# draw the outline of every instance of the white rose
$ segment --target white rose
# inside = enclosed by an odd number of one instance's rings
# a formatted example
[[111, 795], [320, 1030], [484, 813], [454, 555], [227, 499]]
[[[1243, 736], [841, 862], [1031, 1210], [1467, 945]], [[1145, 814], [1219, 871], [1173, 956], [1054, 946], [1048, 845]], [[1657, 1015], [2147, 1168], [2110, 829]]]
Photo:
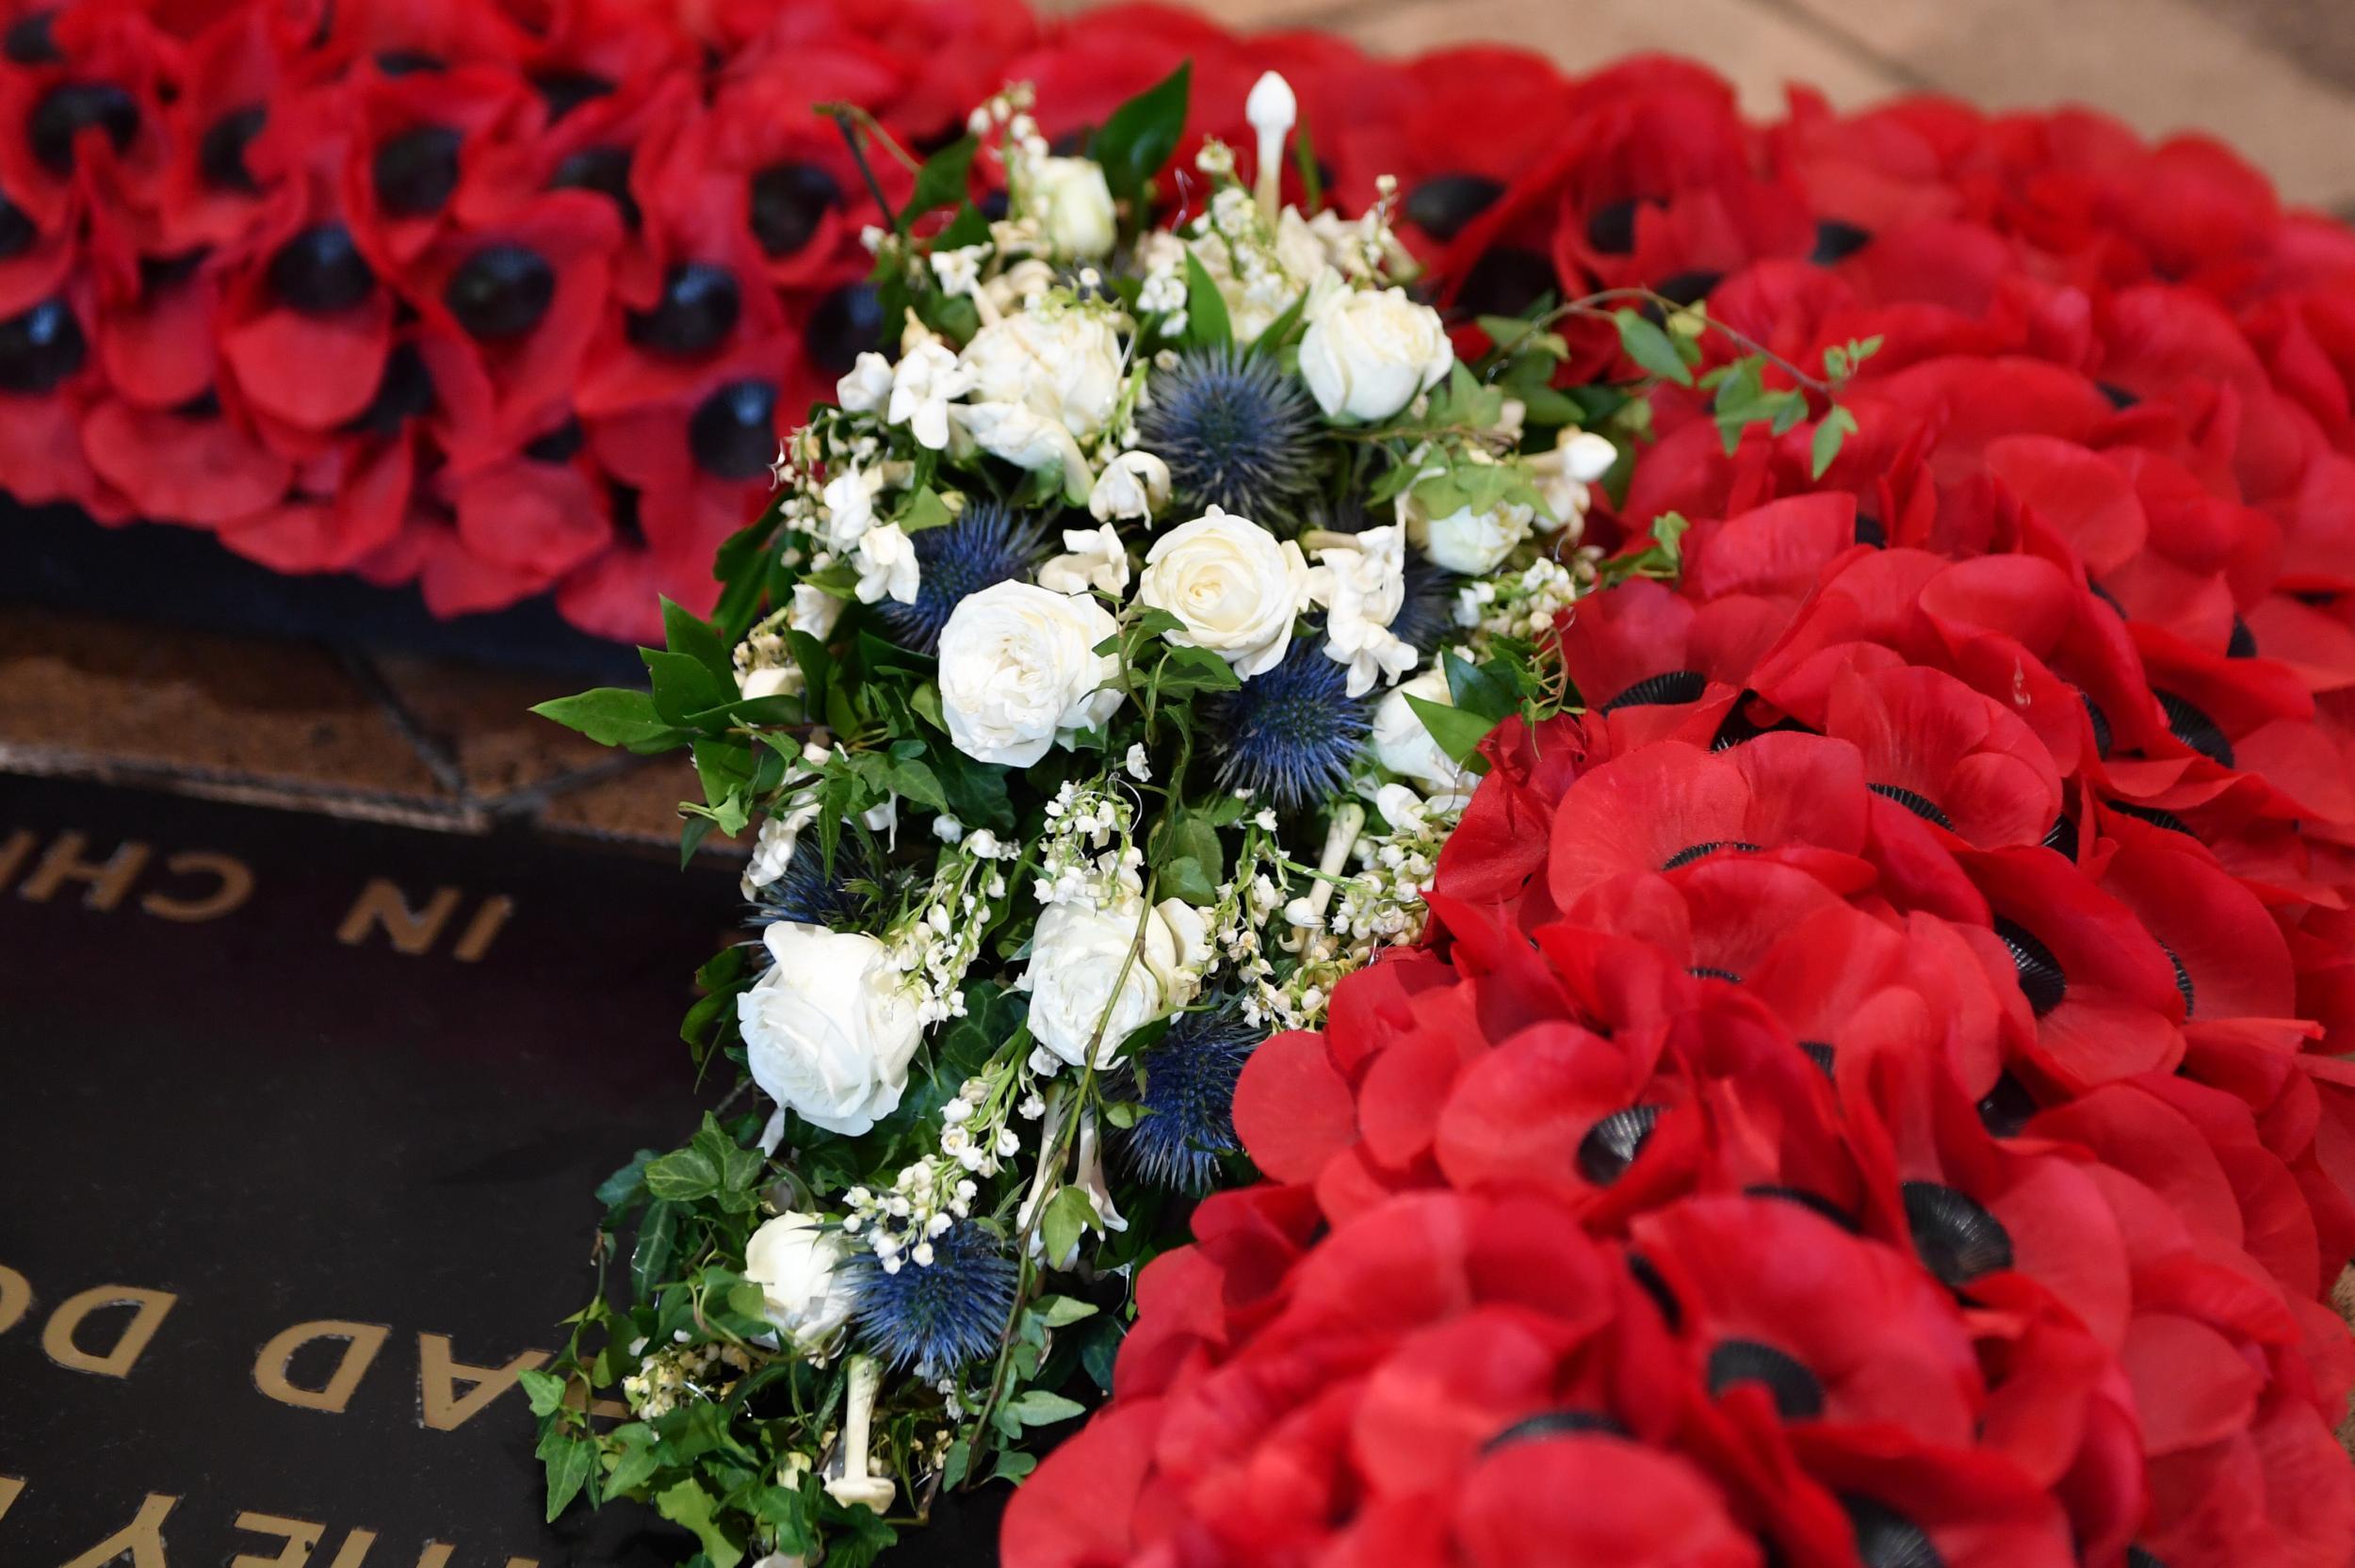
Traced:
[[744, 1276], [763, 1289], [765, 1317], [793, 1347], [806, 1350], [823, 1349], [848, 1322], [856, 1301], [840, 1269], [848, 1250], [838, 1234], [825, 1230], [817, 1215], [788, 1211], [767, 1220], [755, 1231], [747, 1242]]
[[1019, 984], [1031, 994], [1028, 1025], [1042, 1046], [1065, 1064], [1086, 1065], [1091, 1043], [1096, 1044], [1095, 1066], [1108, 1066], [1129, 1033], [1169, 1011], [1164, 985], [1151, 964], [1132, 956], [1139, 928], [1140, 903], [1132, 899], [1102, 911], [1079, 903], [1054, 903], [1042, 912], [1035, 927], [1030, 965]]
[[1443, 378], [1454, 361], [1452, 347], [1437, 312], [1411, 300], [1401, 287], [1374, 291], [1321, 287], [1312, 295], [1299, 357], [1300, 371], [1319, 405], [1329, 417], [1369, 422], [1389, 418], [1405, 409], [1419, 394]]
[[887, 423], [907, 425], [919, 445], [934, 450], [944, 450], [950, 443], [949, 404], [971, 389], [971, 375], [953, 351], [936, 340], [920, 341], [908, 348], [894, 370], [886, 414]]
[[1508, 502], [1490, 509], [1476, 510], [1466, 505], [1439, 517], [1431, 517], [1411, 488], [1397, 498], [1395, 513], [1409, 537], [1434, 564], [1464, 575], [1482, 576], [1495, 571], [1531, 533], [1535, 512], [1525, 503]]
[[1146, 941], [1141, 959], [1162, 987], [1164, 1011], [1173, 1011], [1191, 1003], [1201, 990], [1201, 977], [1213, 956], [1209, 927], [1202, 911], [1173, 897], [1156, 905], [1146, 923]]
[[875, 412], [886, 408], [893, 386], [893, 372], [890, 363], [880, 354], [862, 350], [855, 358], [853, 371], [837, 380], [837, 402], [847, 412]]
[[1074, 438], [1085, 440], [1100, 432], [1114, 412], [1125, 382], [1120, 341], [1108, 316], [1103, 312], [1064, 306], [1023, 311], [984, 326], [966, 348], [961, 361], [971, 378], [976, 402], [1021, 405], [1046, 419], [1061, 423]]
[[1025, 768], [1037, 763], [1060, 735], [1090, 730], [1103, 723], [1119, 704], [1120, 693], [1103, 688], [1119, 673], [1116, 659], [1092, 652], [1096, 645], [1117, 634], [1117, 624], [1102, 606], [1090, 598], [1057, 593], [1032, 584], [1003, 582], [964, 598], [952, 611], [940, 638], [938, 677], [944, 718], [957, 749], [979, 761]]
[[1050, 558], [1037, 570], [1038, 585], [1058, 593], [1085, 594], [1095, 590], [1118, 597], [1130, 582], [1130, 568], [1125, 546], [1115, 529], [1108, 522], [1094, 530], [1066, 530], [1062, 534], [1066, 553]]
[[911, 540], [898, 525], [885, 525], [869, 528], [858, 542], [853, 561], [860, 574], [854, 592], [861, 603], [873, 604], [887, 596], [898, 604], [914, 604], [920, 587], [920, 566]]
[[1076, 502], [1087, 498], [1092, 480], [1086, 461], [1071, 432], [1059, 422], [1019, 403], [981, 403], [960, 409], [961, 423], [982, 449], [1029, 472], [1057, 468], [1064, 474], [1065, 495]]
[[1088, 503], [1090, 513], [1101, 523], [1116, 519], [1145, 520], [1169, 502], [1173, 480], [1165, 461], [1149, 452], [1132, 449], [1113, 458], [1095, 482]]
[[771, 924], [764, 937], [773, 966], [739, 998], [739, 1026], [747, 1047], [749, 1071], [764, 1092], [817, 1127], [850, 1136], [864, 1134], [897, 1107], [904, 1091], [908, 1066], [922, 1033], [918, 1014], [885, 946], [871, 935], [788, 922]]
[[1026, 213], [1038, 220], [1050, 244], [1061, 253], [1081, 259], [1098, 259], [1110, 253], [1116, 240], [1116, 220], [1113, 198], [1102, 167], [1085, 158], [1048, 156], [1026, 167], [1023, 180]]
[[1377, 706], [1372, 720], [1372, 740], [1377, 760], [1387, 770], [1421, 784], [1437, 796], [1469, 793], [1472, 776], [1446, 754], [1407, 700], [1409, 696], [1440, 705], [1453, 706], [1452, 694], [1443, 670], [1436, 666], [1389, 692]]
[[1169, 633], [1170, 640], [1219, 653], [1244, 680], [1264, 672], [1281, 660], [1290, 643], [1293, 618], [1308, 600], [1309, 572], [1297, 543], [1279, 541], [1255, 522], [1213, 508], [1209, 514], [1170, 530], [1153, 545], [1139, 582], [1138, 601], [1177, 617], [1185, 629]]
[[794, 585], [787, 623], [789, 628], [808, 634], [822, 642], [830, 638], [842, 611], [844, 602], [821, 589], [804, 583]]

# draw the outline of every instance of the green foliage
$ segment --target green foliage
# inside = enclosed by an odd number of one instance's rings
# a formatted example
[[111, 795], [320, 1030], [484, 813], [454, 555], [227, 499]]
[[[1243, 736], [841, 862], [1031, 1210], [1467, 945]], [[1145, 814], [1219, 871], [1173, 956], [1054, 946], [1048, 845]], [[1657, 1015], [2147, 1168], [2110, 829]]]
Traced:
[[1191, 65], [1182, 62], [1168, 77], [1116, 108], [1091, 139], [1087, 154], [1103, 168], [1111, 194], [1141, 210], [1149, 195], [1152, 178], [1175, 153], [1183, 133], [1190, 99]]

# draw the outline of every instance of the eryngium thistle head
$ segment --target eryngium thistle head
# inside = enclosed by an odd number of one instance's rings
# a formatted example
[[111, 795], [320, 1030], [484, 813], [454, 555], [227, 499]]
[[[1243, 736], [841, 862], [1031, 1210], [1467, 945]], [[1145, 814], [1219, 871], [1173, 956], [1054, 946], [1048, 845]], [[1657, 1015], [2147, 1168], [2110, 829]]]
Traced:
[[856, 911], [860, 900], [850, 885], [871, 875], [864, 845], [853, 832], [846, 832], [837, 843], [830, 875], [818, 832], [806, 832], [801, 834], [781, 876], [755, 892], [747, 923], [758, 928], [781, 921], [833, 927], [845, 923]]
[[1246, 788], [1284, 809], [1294, 809], [1344, 789], [1365, 744], [1370, 726], [1366, 701], [1346, 694], [1346, 668], [1325, 655], [1322, 632], [1294, 639], [1280, 663], [1218, 700], [1208, 725], [1221, 754], [1219, 781], [1226, 788]]
[[1296, 527], [1304, 506], [1315, 490], [1316, 408], [1303, 381], [1283, 372], [1271, 355], [1249, 355], [1230, 346], [1182, 350], [1176, 364], [1153, 372], [1148, 382], [1149, 402], [1136, 416], [1140, 444], [1169, 465], [1175, 495], [1193, 510], [1214, 505], [1281, 531]]
[[1046, 531], [1039, 518], [1017, 514], [999, 502], [976, 501], [951, 523], [914, 533], [910, 540], [921, 572], [918, 596], [911, 604], [885, 598], [874, 606], [894, 641], [926, 655], [936, 651], [939, 637], [956, 606], [966, 597], [1002, 581], [1026, 579], [1046, 550]]
[[899, 1269], [888, 1272], [871, 1253], [858, 1253], [844, 1266], [855, 1299], [854, 1320], [862, 1345], [896, 1369], [913, 1368], [924, 1381], [935, 1380], [995, 1350], [1015, 1301], [1018, 1278], [1017, 1265], [987, 1230], [970, 1220], [957, 1223], [932, 1240], [933, 1262], [918, 1266], [902, 1250]]
[[1161, 1040], [1136, 1056], [1145, 1082], [1137, 1099], [1144, 1112], [1127, 1135], [1128, 1157], [1144, 1179], [1157, 1187], [1201, 1193], [1210, 1188], [1220, 1157], [1240, 1147], [1232, 1120], [1233, 1095], [1243, 1063], [1265, 1036], [1263, 1027], [1250, 1024], [1233, 1003], [1178, 1014]]

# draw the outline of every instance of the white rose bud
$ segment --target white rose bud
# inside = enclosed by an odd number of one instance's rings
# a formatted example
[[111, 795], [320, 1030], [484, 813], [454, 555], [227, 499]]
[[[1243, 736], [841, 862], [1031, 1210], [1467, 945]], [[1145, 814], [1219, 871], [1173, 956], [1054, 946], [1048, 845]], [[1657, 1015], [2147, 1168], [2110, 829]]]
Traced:
[[1037, 570], [1038, 585], [1059, 593], [1079, 594], [1099, 591], [1117, 597], [1130, 582], [1130, 566], [1122, 540], [1108, 522], [1094, 530], [1066, 530], [1062, 534], [1066, 553], [1050, 558]]
[[863, 1135], [898, 1106], [904, 1091], [908, 1066], [921, 1034], [919, 1015], [885, 945], [868, 934], [777, 921], [764, 934], [773, 966], [739, 998], [739, 1024], [754, 1081], [775, 1101], [820, 1128], [850, 1136]]
[[1207, 515], [1174, 528], [1153, 544], [1139, 582], [1138, 602], [1176, 616], [1184, 629], [1169, 633], [1170, 640], [1216, 652], [1245, 680], [1266, 671], [1282, 659], [1291, 640], [1293, 619], [1309, 596], [1309, 569], [1296, 542], [1278, 540], [1254, 521], [1214, 509]]
[[1523, 503], [1508, 503], [1492, 509], [1476, 511], [1466, 506], [1438, 518], [1426, 518], [1408, 497], [1401, 497], [1400, 511], [1411, 536], [1434, 564], [1459, 574], [1477, 577], [1494, 572], [1529, 535], [1535, 516], [1534, 509]]
[[1086, 1065], [1091, 1043], [1096, 1045], [1095, 1066], [1108, 1066], [1128, 1035], [1169, 1010], [1163, 983], [1151, 965], [1130, 956], [1138, 931], [1141, 905], [1133, 899], [1104, 911], [1079, 903], [1058, 903], [1042, 911], [1034, 929], [1031, 962], [1019, 985], [1031, 994], [1028, 1024], [1040, 1044], [1061, 1061], [1075, 1066]]
[[1472, 776], [1448, 757], [1406, 699], [1410, 696], [1441, 705], [1453, 706], [1452, 694], [1443, 670], [1436, 666], [1389, 691], [1377, 705], [1372, 720], [1372, 740], [1377, 761], [1387, 770], [1420, 784], [1434, 794], [1469, 793]]
[[1096, 728], [1118, 707], [1120, 693], [1104, 687], [1118, 674], [1117, 660], [1092, 651], [1118, 630], [1107, 609], [1092, 599], [1057, 593], [1032, 584], [1002, 582], [968, 596], [953, 609], [940, 639], [938, 678], [945, 722], [957, 749], [979, 761], [1025, 768], [1037, 764], [1059, 736]]
[[898, 525], [885, 525], [869, 528], [859, 541], [853, 561], [860, 574], [854, 592], [861, 603], [873, 604], [887, 596], [898, 604], [914, 604], [920, 586], [920, 565], [912, 542]]
[[806, 1351], [825, 1349], [848, 1321], [856, 1300], [839, 1270], [848, 1250], [838, 1234], [825, 1230], [817, 1215], [788, 1211], [762, 1223], [748, 1239], [744, 1275], [764, 1292], [763, 1315], [793, 1348]]
[[1126, 380], [1120, 340], [1107, 315], [1099, 311], [1057, 307], [1022, 312], [983, 327], [965, 348], [961, 363], [971, 378], [974, 402], [1021, 405], [1046, 419], [1060, 422], [1076, 439], [1086, 440], [1100, 432], [1115, 410]]
[[1452, 347], [1437, 312], [1415, 302], [1398, 286], [1380, 291], [1339, 289], [1321, 280], [1307, 310], [1308, 324], [1300, 346], [1299, 370], [1322, 410], [1331, 418], [1372, 422], [1397, 415], [1420, 394], [1446, 376], [1454, 360]]
[[1113, 198], [1102, 167], [1086, 158], [1051, 156], [1038, 161], [1026, 171], [1025, 207], [1039, 221], [1049, 243], [1062, 254], [1080, 259], [1098, 259], [1111, 253], [1116, 240], [1116, 220]]
[[1166, 464], [1161, 458], [1144, 450], [1129, 450], [1114, 458], [1096, 479], [1088, 502], [1090, 513], [1101, 523], [1116, 519], [1145, 520], [1169, 503], [1173, 479]]

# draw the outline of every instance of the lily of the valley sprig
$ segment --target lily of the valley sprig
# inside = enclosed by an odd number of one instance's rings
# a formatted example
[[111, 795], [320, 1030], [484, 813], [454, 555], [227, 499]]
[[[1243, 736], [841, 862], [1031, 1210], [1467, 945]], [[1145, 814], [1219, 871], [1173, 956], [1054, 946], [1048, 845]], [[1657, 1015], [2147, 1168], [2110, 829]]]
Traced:
[[[1187, 115], [1184, 69], [1112, 115], [1081, 154], [1051, 151], [1016, 86], [974, 111], [967, 136], [918, 165], [848, 110], [838, 120], [858, 156], [908, 158], [916, 195], [869, 235], [886, 331], [778, 456], [773, 504], [724, 549], [716, 623], [671, 609], [668, 648], [645, 652], [651, 690], [596, 690], [541, 710], [609, 744], [690, 751], [703, 794], [681, 807], [688, 853], [712, 833], [751, 839], [742, 882], [755, 935], [711, 962], [683, 1031], [702, 1059], [739, 1073], [739, 1091], [683, 1149], [642, 1156], [607, 1184], [600, 1259], [627, 1279], [579, 1314], [568, 1355], [532, 1379], [554, 1511], [577, 1497], [642, 1496], [697, 1534], [711, 1568], [757, 1558], [860, 1563], [947, 1488], [1027, 1473], [1030, 1440], [1107, 1387], [1137, 1265], [1178, 1240], [1198, 1195], [1246, 1175], [1230, 1115], [1236, 1077], [1261, 1039], [1319, 1021], [1337, 981], [1423, 929], [1422, 894], [1494, 724], [1574, 704], [1551, 639], [1599, 573], [1674, 570], [1674, 528], [1633, 564], [1601, 565], [1581, 533], [1598, 489], [1626, 471], [1650, 378], [1691, 377], [1705, 322], [1689, 312], [1625, 328], [1645, 380], [1561, 388], [1568, 352], [1546, 322], [1483, 323], [1493, 348], [1466, 364], [1390, 229], [1390, 191], [1357, 217], [1283, 203], [1279, 177], [1298, 133], [1291, 88], [1271, 73], [1250, 94], [1251, 149], [1204, 141], [1177, 187], [1194, 199], [1162, 229], [1155, 202]], [[589, 1414], [618, 1393], [625, 1420]]]

